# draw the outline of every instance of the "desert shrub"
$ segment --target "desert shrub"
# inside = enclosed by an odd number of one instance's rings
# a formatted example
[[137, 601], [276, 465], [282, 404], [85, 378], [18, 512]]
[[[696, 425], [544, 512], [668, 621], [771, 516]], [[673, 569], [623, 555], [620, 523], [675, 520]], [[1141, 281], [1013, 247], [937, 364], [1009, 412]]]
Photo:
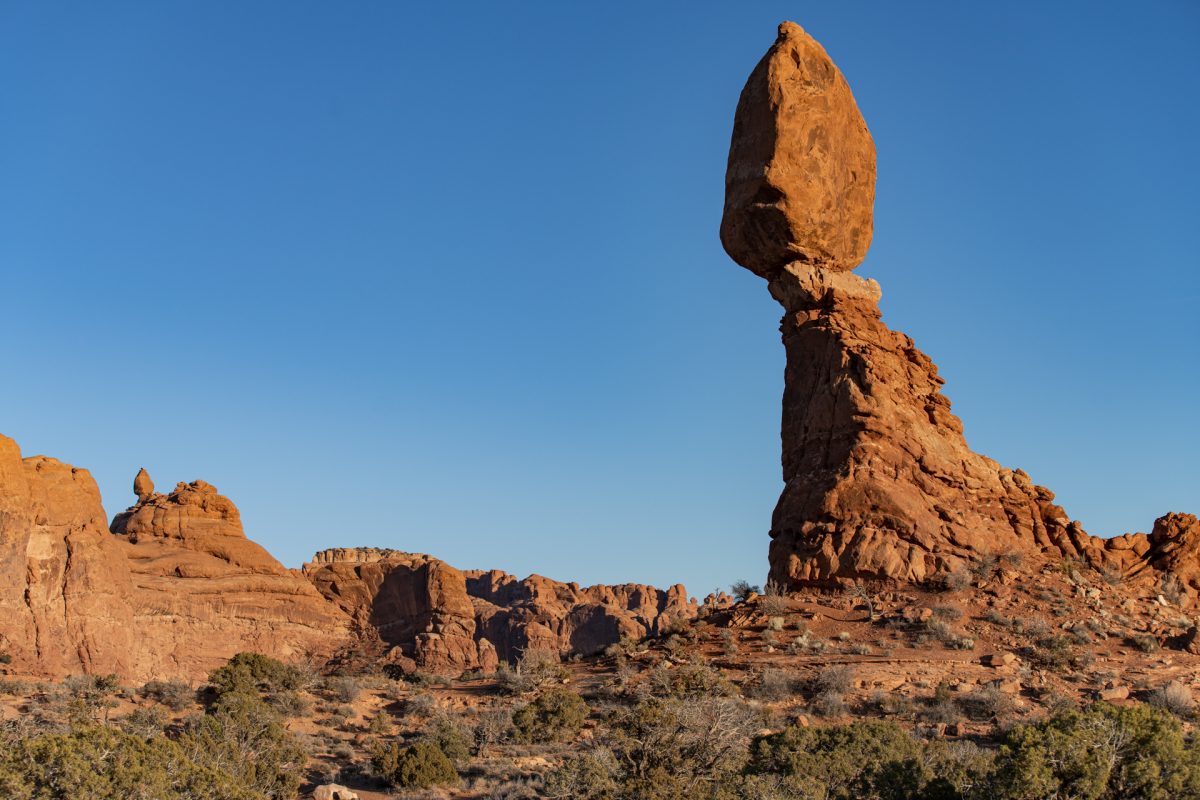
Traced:
[[286, 718], [303, 718], [311, 715], [313, 711], [313, 703], [309, 698], [295, 691], [284, 691], [268, 696], [266, 700], [269, 705], [281, 715]]
[[1128, 641], [1135, 648], [1144, 653], [1152, 653], [1157, 651], [1160, 646], [1157, 638], [1150, 634], [1137, 634]]
[[350, 676], [336, 676], [328, 679], [325, 683], [325, 687], [333, 699], [341, 703], [352, 703], [356, 701], [361, 693], [362, 688], [360, 679]]
[[1032, 647], [1025, 650], [1027, 657], [1037, 666], [1056, 671], [1064, 670], [1069, 666], [1071, 655], [1068, 638], [1055, 634], [1036, 639]]
[[783, 616], [771, 616], [768, 620], [767, 629], [776, 632], [782, 631], [787, 623]]
[[183, 748], [163, 736], [145, 737], [106, 727], [82, 727], [66, 733], [49, 734], [21, 739], [0, 751], [0, 795], [9, 800], [71, 800], [87, 798], [97, 800], [149, 799], [158, 800], [264, 800], [267, 796], [241, 784], [235, 777], [189, 759]]
[[1180, 717], [1187, 718], [1191, 717], [1195, 708], [1195, 702], [1191, 689], [1176, 681], [1171, 681], [1153, 692], [1148, 699], [1149, 704]]
[[[996, 796], [992, 789], [995, 755], [993, 751], [982, 748], [969, 740], [932, 740], [925, 748], [923, 758], [924, 766], [930, 776], [921, 791], [913, 800], [995, 800]], [[889, 800], [896, 796], [884, 794]]]
[[120, 729], [128, 733], [145, 738], [149, 738], [163, 733], [169, 721], [165, 712], [157, 706], [134, 709], [130, 714], [117, 721]]
[[497, 686], [503, 692], [510, 694], [523, 694], [531, 692], [548, 683], [565, 679], [570, 676], [559, 661], [556, 654], [541, 650], [532, 650], [524, 653], [515, 665], [501, 664], [495, 675]]
[[598, 747], [569, 758], [560, 766], [547, 774], [542, 797], [566, 800], [608, 800], [618, 797], [620, 766], [611, 750], [605, 747]]
[[475, 740], [479, 748], [489, 745], [499, 743], [509, 736], [512, 729], [512, 713], [503, 707], [482, 712], [478, 717], [474, 731]]
[[885, 786], [889, 797], [916, 797], [925, 777], [921, 766], [922, 746], [895, 723], [888, 722], [862, 721], [843, 726], [811, 728], [790, 726], [778, 733], [757, 737], [750, 748], [751, 757], [747, 770], [750, 774], [781, 776], [791, 793], [779, 795], [836, 800], [855, 800], [880, 797], [880, 789]]
[[432, 717], [437, 711], [438, 706], [434, 697], [427, 692], [420, 692], [412, 695], [405, 700], [404, 705], [404, 714], [419, 717]]
[[974, 690], [960, 700], [960, 704], [965, 712], [973, 719], [984, 720], [1004, 720], [1012, 714], [1016, 706], [1014, 699], [994, 686], [986, 686]]
[[972, 574], [964, 570], [959, 569], [944, 573], [940, 577], [940, 583], [942, 588], [946, 591], [952, 592], [961, 591], [968, 588], [973, 584]]
[[307, 756], [298, 739], [283, 727], [279, 714], [257, 695], [241, 691], [233, 691], [220, 696], [203, 715], [191, 722], [180, 737], [179, 743], [193, 762], [231, 774], [242, 785], [272, 800], [292, 800], [298, 792]]
[[1162, 579], [1160, 583], [1160, 594], [1169, 602], [1175, 605], [1179, 605], [1183, 599], [1184, 593], [1184, 587], [1178, 576], [1173, 573], [1167, 573]]
[[181, 711], [190, 706], [195, 700], [195, 692], [189, 684], [179, 681], [168, 681], [152, 680], [143, 685], [139, 691], [140, 695], [166, 706], [173, 711]]
[[682, 698], [701, 696], [728, 696], [736, 693], [735, 687], [721, 671], [703, 663], [689, 663], [670, 668], [661, 665], [654, 668], [650, 674], [648, 683], [651, 693], [658, 696]]
[[697, 697], [686, 700], [650, 698], [632, 707], [620, 707], [613, 712], [602, 742], [613, 753], [618, 769], [611, 775], [620, 788], [615, 794], [591, 797], [638, 798], [642, 800], [665, 800], [669, 798], [716, 797], [713, 789], [739, 773], [746, 760], [746, 743], [753, 732], [761, 727], [761, 720], [742, 701], [732, 698]]
[[1000, 560], [998, 556], [994, 554], [984, 554], [974, 561], [969, 568], [972, 575], [979, 580], [987, 580], [994, 576], [1000, 567]]
[[422, 735], [422, 739], [431, 743], [447, 756], [456, 767], [463, 764], [469, 760], [474, 746], [474, 734], [456, 715], [442, 714], [434, 718]]
[[826, 718], [844, 716], [849, 713], [849, 707], [846, 703], [842, 692], [831, 690], [824, 690], [817, 693], [811, 700], [809, 704], [809, 709], [818, 716]]
[[257, 653], [244, 652], [235, 655], [224, 665], [213, 671], [208, 678], [210, 687], [217, 696], [235, 692], [258, 692], [269, 694], [302, 688], [305, 681], [305, 673], [298, 668]]
[[761, 594], [762, 590], [758, 585], [754, 585], [744, 580], [737, 580], [731, 586], [731, 595], [738, 601], [744, 601], [752, 594]]
[[983, 615], [984, 620], [1002, 628], [1007, 628], [1014, 625], [1014, 620], [1007, 617], [1002, 614], [994, 608], [990, 608]]
[[999, 567], [1015, 570], [1020, 569], [1025, 561], [1025, 556], [1020, 550], [1006, 550], [998, 554]]
[[70, 699], [66, 709], [67, 718], [74, 724], [81, 724], [103, 720], [107, 721], [109, 711], [118, 704], [113, 696], [120, 689], [118, 677], [114, 674], [106, 675], [87, 675], [71, 676], [63, 680], [63, 686]]
[[785, 671], [776, 669], [765, 669], [750, 691], [751, 696], [757, 699], [769, 702], [785, 700], [794, 694], [795, 682], [792, 676]]
[[964, 612], [959, 606], [948, 604], [938, 604], [931, 609], [934, 617], [938, 619], [950, 622], [956, 621], [962, 618]]
[[393, 727], [390, 715], [383, 710], [371, 717], [368, 726], [368, 732], [377, 736], [385, 736], [392, 732]]
[[523, 742], [539, 743], [571, 739], [579, 730], [589, 712], [589, 708], [580, 696], [568, 689], [552, 689], [541, 694], [530, 703], [514, 712], [512, 718], [516, 740]]
[[852, 684], [855, 673], [854, 668], [849, 665], [832, 665], [823, 669], [817, 676], [814, 683], [817, 690], [822, 691], [835, 691], [841, 693], [848, 691]]
[[450, 758], [434, 744], [428, 741], [419, 741], [410, 746], [404, 746], [395, 740], [377, 747], [372, 757], [372, 764], [379, 775], [394, 786], [405, 788], [425, 788], [441, 785], [450, 785], [458, 782], [459, 777]]
[[1002, 798], [1077, 798], [1081, 800], [1197, 798], [1198, 794], [1197, 751], [1186, 742], [1179, 722], [1169, 714], [1146, 705], [1117, 707], [1100, 702], [1085, 710], [1070, 711], [1034, 725], [1015, 727], [1005, 735], [1000, 751], [997, 779]]
[[784, 588], [779, 582], [769, 581], [765, 584], [760, 607], [765, 614], [772, 617], [781, 617], [791, 609]]

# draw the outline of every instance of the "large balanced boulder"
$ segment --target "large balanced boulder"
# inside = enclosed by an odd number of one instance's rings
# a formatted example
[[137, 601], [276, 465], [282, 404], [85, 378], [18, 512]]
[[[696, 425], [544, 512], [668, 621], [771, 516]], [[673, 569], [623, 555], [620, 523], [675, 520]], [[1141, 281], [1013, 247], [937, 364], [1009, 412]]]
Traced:
[[762, 277], [771, 278], [790, 262], [802, 262], [830, 270], [850, 270], [862, 262], [871, 243], [876, 170], [874, 144], [847, 82], [821, 46], [797, 24], [782, 22], [777, 40], [754, 69], [741, 94], [736, 111], [727, 168], [725, 204], [720, 233], [725, 249], [734, 260]]

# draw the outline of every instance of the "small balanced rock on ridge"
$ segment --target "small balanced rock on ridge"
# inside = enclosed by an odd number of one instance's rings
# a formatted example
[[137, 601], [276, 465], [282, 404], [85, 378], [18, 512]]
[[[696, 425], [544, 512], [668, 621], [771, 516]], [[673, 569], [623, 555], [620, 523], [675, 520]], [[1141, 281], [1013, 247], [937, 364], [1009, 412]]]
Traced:
[[738, 264], [769, 280], [788, 263], [801, 262], [834, 271], [850, 271], [863, 261], [872, 239], [876, 165], [875, 146], [847, 82], [819, 43], [793, 22], [782, 22], [776, 41], [756, 66], [741, 93], [736, 111], [726, 174], [726, 199], [720, 233], [725, 250]]
[[133, 490], [139, 501], [144, 501], [153, 495], [155, 486], [153, 482], [145, 468], [141, 468], [135, 477], [133, 485]]

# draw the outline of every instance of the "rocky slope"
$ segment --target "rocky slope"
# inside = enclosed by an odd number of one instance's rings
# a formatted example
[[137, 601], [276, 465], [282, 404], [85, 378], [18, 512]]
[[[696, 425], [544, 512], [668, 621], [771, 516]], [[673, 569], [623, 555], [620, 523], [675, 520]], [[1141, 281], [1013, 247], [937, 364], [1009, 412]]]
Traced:
[[737, 108], [727, 171], [722, 241], [733, 260], [767, 280], [770, 293], [785, 308], [781, 328], [786, 357], [782, 429], [783, 492], [771, 520], [770, 577], [782, 586], [829, 585], [863, 579], [918, 582], [963, 569], [969, 561], [1010, 552], [1054, 558], [1076, 558], [1130, 580], [1158, 581], [1166, 568], [1187, 576], [1188, 591], [1196, 591], [1196, 520], [1180, 514], [1163, 518], [1149, 537], [1139, 533], [1107, 541], [1090, 536], [1054, 502], [1054, 494], [1021, 471], [1005, 468], [967, 447], [961, 422], [951, 411], [935, 364], [904, 334], [890, 330], [880, 319], [880, 285], [849, 272], [863, 260], [870, 238], [875, 172], [873, 144], [848, 86], [823, 49], [796, 24], [783, 23], [777, 40], [749, 78]]

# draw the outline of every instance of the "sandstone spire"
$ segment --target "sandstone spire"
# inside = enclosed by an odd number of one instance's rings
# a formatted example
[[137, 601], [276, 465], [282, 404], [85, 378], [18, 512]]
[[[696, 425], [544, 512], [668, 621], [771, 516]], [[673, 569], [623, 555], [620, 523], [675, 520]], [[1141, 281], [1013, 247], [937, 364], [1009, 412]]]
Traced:
[[155, 487], [153, 482], [145, 468], [141, 468], [135, 477], [133, 485], [134, 494], [138, 497], [139, 502], [143, 502], [153, 495]]
[[1200, 523], [1186, 514], [1160, 518], [1152, 535], [1134, 534], [1107, 540], [1091, 537], [1055, 503], [1052, 491], [1036, 485], [1023, 471], [1007, 469], [967, 447], [960, 420], [951, 412], [936, 365], [904, 334], [890, 330], [881, 320], [879, 284], [848, 272], [862, 260], [870, 240], [874, 174], [874, 148], [845, 81], [820, 46], [794, 24], [783, 23], [778, 38], [751, 75], [738, 103], [728, 165], [722, 241], [734, 260], [767, 279], [770, 292], [784, 307], [781, 329], [786, 355], [782, 426], [783, 491], [771, 520], [770, 577], [782, 585], [835, 584], [864, 579], [919, 582], [963, 567], [966, 561], [1008, 552], [1079, 558], [1132, 579], [1154, 581], [1168, 562], [1193, 593], [1200, 588]]
[[781, 23], [777, 40], [752, 72], [738, 102], [726, 175], [726, 199], [720, 233], [723, 245], [733, 259], [760, 276], [770, 278], [790, 262], [802, 262], [837, 271], [851, 270], [863, 261], [872, 238], [876, 149], [846, 81], [820, 45], [794, 22]]

